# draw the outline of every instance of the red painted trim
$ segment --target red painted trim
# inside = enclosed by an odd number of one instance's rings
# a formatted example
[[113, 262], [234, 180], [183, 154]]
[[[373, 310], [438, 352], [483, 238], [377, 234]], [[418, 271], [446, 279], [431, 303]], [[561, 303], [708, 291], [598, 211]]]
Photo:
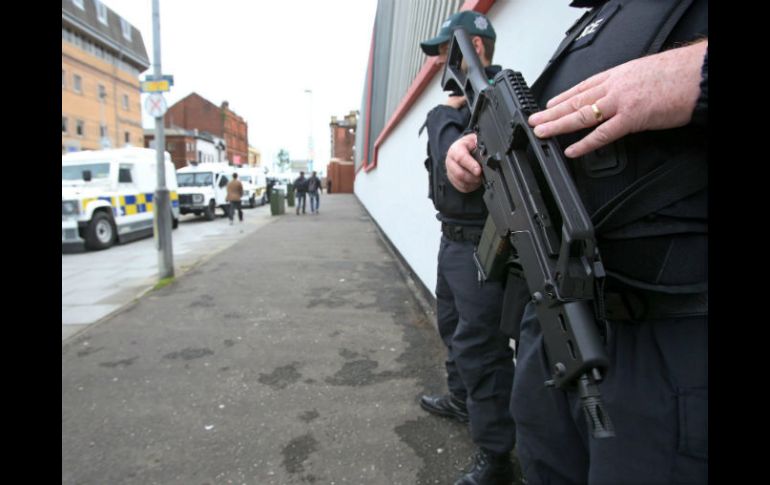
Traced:
[[370, 47], [370, 53], [368, 65], [367, 88], [366, 115], [366, 132], [364, 142], [364, 153], [362, 159], [362, 166], [366, 169], [368, 164], [369, 152], [369, 143], [371, 131], [371, 117], [372, 95], [373, 69], [374, 70], [373, 62], [375, 43], [376, 21], [372, 31], [372, 37]]
[[459, 10], [473, 10], [482, 13], [486, 14], [491, 7], [495, 2], [495, 0], [466, 0]]
[[377, 157], [379, 147], [406, 114], [419, 96], [431, 82], [436, 73], [440, 72], [441, 66], [436, 57], [429, 57], [426, 61], [393, 114], [375, 142], [374, 147], [374, 155], [372, 163], [366, 169], [367, 172], [371, 170], [377, 166]]
[[[366, 146], [362, 167], [366, 173], [376, 168], [379, 148], [417, 100], [420, 95], [430, 83], [435, 75], [442, 69], [436, 57], [428, 57], [396, 109], [375, 142], [374, 147], [372, 161], [368, 164], [368, 143], [370, 135], [369, 130], [371, 124], [367, 123]], [[459, 10], [472, 10], [486, 14], [496, 0], [466, 0]], [[371, 106], [371, 76], [372, 72], [371, 65], [373, 61], [374, 35], [372, 41], [372, 51], [370, 55], [370, 78], [367, 85], [368, 92], [367, 111], [368, 117]]]

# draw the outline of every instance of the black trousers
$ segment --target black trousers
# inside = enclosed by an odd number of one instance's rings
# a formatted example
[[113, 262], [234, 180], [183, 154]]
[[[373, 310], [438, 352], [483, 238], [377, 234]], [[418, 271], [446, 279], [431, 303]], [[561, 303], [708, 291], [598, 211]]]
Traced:
[[577, 393], [544, 387], [543, 382], [549, 377], [541, 329], [531, 303], [525, 308], [517, 354], [517, 369], [510, 409], [517, 425], [517, 453], [528, 484], [633, 484], [708, 483], [708, 339], [707, 316], [639, 321], [609, 322], [607, 345], [610, 367], [604, 380], [599, 386], [605, 407], [614, 426], [616, 437], [596, 440], [589, 435]]
[[446, 366], [449, 391], [458, 398], [466, 400], [470, 419], [471, 436], [476, 445], [496, 453], [509, 453], [515, 444], [515, 427], [509, 411], [509, 404], [514, 373], [513, 353], [507, 337], [499, 329], [502, 309], [503, 289], [501, 282], [487, 282], [480, 286], [477, 281], [477, 271], [472, 258], [474, 245], [471, 241], [455, 242], [442, 236], [438, 259], [437, 285], [436, 289], [438, 330], [448, 352]]
[[239, 211], [238, 212], [239, 221], [243, 221], [242, 203], [239, 199], [239, 201], [230, 201], [228, 205], [228, 218], [232, 221], [234, 217], [235, 210]]

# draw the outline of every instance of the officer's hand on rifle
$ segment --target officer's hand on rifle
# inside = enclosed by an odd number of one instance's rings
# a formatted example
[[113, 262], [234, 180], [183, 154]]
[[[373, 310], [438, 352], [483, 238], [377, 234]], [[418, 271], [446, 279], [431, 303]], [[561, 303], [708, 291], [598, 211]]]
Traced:
[[630, 133], [679, 127], [690, 122], [700, 92], [701, 70], [708, 43], [707, 39], [695, 44], [630, 61], [593, 76], [550, 100], [546, 110], [534, 114], [527, 119], [538, 137], [544, 138], [595, 127], [589, 134], [565, 150], [566, 157], [576, 158], [610, 143]]
[[482, 183], [482, 169], [471, 153], [476, 148], [477, 140], [476, 135], [472, 133], [459, 139], [452, 144], [449, 149], [445, 160], [448, 178], [454, 187], [459, 191], [465, 193], [471, 192], [479, 188]]

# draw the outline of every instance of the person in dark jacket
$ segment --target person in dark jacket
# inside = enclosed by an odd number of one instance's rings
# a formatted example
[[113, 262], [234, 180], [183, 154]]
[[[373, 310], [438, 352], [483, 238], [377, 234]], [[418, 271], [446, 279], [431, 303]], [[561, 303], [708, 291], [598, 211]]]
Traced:
[[316, 171], [313, 171], [310, 178], [308, 178], [307, 183], [307, 190], [310, 198], [311, 214], [317, 214], [319, 209], [320, 201], [319, 193], [321, 190], [321, 180], [317, 176]]
[[296, 194], [296, 215], [300, 214], [300, 209], [303, 214], [305, 213], [305, 207], [307, 188], [307, 184], [308, 180], [304, 177], [304, 171], [301, 171], [299, 177], [294, 180], [293, 184]]
[[[436, 294], [438, 331], [447, 350], [446, 367], [448, 394], [436, 396], [421, 396], [420, 405], [426, 411], [470, 424], [471, 437], [478, 448], [471, 469], [455, 483], [484, 485], [513, 483], [514, 473], [510, 455], [515, 443], [515, 427], [508, 408], [514, 371], [513, 354], [509, 339], [500, 329], [504, 287], [502, 281], [489, 281], [479, 284], [473, 254], [487, 216], [487, 210], [482, 198], [483, 188], [467, 194], [456, 191], [446, 178], [444, 160], [448, 147], [463, 134], [471, 115], [463, 96], [449, 96], [444, 103], [433, 108], [427, 115], [425, 125], [428, 136], [428, 157], [425, 162], [430, 178], [430, 192], [441, 226], [442, 234], [438, 256]], [[490, 78], [501, 68], [491, 65], [496, 35], [487, 17], [474, 11], [463, 11], [452, 15], [444, 22], [437, 36], [420, 44], [427, 56], [439, 56], [441, 62], [445, 62], [452, 31], [460, 26], [469, 32], [473, 44]]]
[[[539, 104], [547, 109], [531, 115], [528, 121], [540, 138], [558, 137], [584, 205], [593, 218], [600, 255], [607, 273], [603, 292], [596, 294], [606, 308], [595, 316], [611, 363], [599, 388], [616, 436], [603, 439], [592, 438], [578, 402], [577, 391], [546, 388], [542, 383], [549, 378], [542, 332], [530, 302], [521, 325], [511, 409], [517, 425], [517, 450], [525, 477], [530, 484], [627, 483], [708, 483], [708, 303], [707, 232], [708, 0], [657, 2], [650, 0], [575, 0], [571, 6], [592, 8], [576, 23], [532, 88]], [[476, 145], [475, 135], [466, 135], [449, 148], [446, 163], [451, 182], [461, 192], [471, 192], [481, 185], [481, 168], [469, 153]]]

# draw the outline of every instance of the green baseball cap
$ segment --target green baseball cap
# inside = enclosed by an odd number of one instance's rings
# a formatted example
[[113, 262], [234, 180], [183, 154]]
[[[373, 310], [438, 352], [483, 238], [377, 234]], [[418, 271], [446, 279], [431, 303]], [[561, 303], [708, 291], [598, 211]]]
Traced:
[[427, 56], [435, 56], [439, 54], [439, 46], [442, 44], [451, 40], [454, 30], [458, 28], [464, 28], [470, 36], [480, 36], [495, 40], [496, 36], [495, 32], [491, 24], [485, 15], [471, 10], [465, 10], [456, 13], [447, 18], [442, 24], [438, 35], [419, 44]]

